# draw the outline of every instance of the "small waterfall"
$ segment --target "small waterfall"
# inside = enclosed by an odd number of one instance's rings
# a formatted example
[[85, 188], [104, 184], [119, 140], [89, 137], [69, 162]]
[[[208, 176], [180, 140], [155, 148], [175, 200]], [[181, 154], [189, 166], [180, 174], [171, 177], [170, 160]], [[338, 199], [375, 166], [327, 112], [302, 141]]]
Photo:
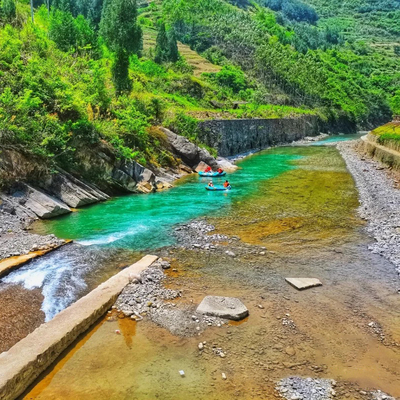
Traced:
[[45, 314], [46, 322], [50, 320], [58, 313], [84, 295], [91, 289], [88, 283], [91, 279], [95, 280], [93, 276], [95, 273], [98, 276], [105, 272], [100, 268], [106, 265], [109, 270], [111, 262], [113, 265], [121, 259], [121, 255], [116, 255], [117, 250], [100, 248], [97, 246], [82, 246], [78, 244], [71, 244], [31, 262], [11, 273], [2, 279], [2, 282], [6, 284], [19, 284], [28, 289], [41, 288], [44, 299], [41, 309]]

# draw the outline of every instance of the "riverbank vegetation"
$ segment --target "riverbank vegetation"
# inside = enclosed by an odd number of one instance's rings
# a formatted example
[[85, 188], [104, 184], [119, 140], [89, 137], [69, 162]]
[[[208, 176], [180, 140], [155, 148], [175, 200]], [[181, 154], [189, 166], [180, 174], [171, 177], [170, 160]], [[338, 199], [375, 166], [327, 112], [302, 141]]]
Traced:
[[374, 135], [378, 137], [378, 143], [384, 145], [385, 145], [398, 151], [400, 151], [400, 122], [396, 121], [392, 122], [384, 125], [370, 132]]
[[[18, 146], [66, 169], [73, 163], [76, 150], [86, 146], [95, 146], [102, 141], [111, 144], [119, 158], [132, 158], [146, 165], [169, 165], [172, 159], [166, 149], [164, 135], [153, 126], [164, 125], [197, 142], [197, 120], [213, 118], [278, 118], [316, 113], [327, 126], [369, 126], [390, 120], [393, 112], [399, 113], [400, 91], [397, 52], [383, 52], [368, 43], [352, 38], [350, 26], [336, 23], [330, 7], [324, 1], [276, 0], [205, 0], [167, 0], [136, 4], [136, 0], [55, 0], [51, 1], [35, 0], [32, 23], [29, 0], [0, 0], [0, 146]], [[386, 5], [374, 10], [354, 11], [354, 20], [360, 15], [385, 14], [384, 25], [392, 27], [384, 39], [395, 37], [398, 11]], [[374, 28], [372, 37], [378, 39], [381, 31]], [[363, 4], [376, 4], [371, 0], [363, 0]]]

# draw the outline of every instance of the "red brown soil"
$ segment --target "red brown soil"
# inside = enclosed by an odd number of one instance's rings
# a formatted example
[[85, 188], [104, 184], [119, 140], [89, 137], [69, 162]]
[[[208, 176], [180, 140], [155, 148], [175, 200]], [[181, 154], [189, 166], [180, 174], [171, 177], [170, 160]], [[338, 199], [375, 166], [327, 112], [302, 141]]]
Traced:
[[40, 289], [28, 290], [16, 285], [5, 286], [1, 291], [0, 302], [0, 353], [6, 351], [42, 324], [45, 320], [45, 316], [41, 309], [43, 298]]

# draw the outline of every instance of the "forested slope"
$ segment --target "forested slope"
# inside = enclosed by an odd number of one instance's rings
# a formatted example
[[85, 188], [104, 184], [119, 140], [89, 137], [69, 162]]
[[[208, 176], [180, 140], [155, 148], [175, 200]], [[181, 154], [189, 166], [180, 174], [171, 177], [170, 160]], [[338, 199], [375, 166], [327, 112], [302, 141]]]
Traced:
[[[138, 10], [135, 1], [112, 0], [105, 2], [98, 0], [54, 0], [48, 9], [48, 2], [36, 1], [32, 24], [28, 0], [0, 0], [0, 145], [16, 148], [39, 157], [50, 166], [56, 164], [69, 171], [79, 170], [79, 161], [75, 155], [87, 148], [106, 145], [121, 159], [134, 159], [144, 165], [173, 166], [176, 161], [168, 151], [165, 135], [155, 126], [165, 125], [197, 142], [197, 118], [278, 117], [315, 113], [312, 109], [274, 105], [258, 101], [259, 84], [248, 78], [241, 69], [231, 64], [219, 67], [212, 64], [184, 46], [181, 56], [173, 28], [164, 23], [158, 10], [150, 5]], [[203, 60], [211, 74], [202, 77], [194, 73], [194, 59], [199, 67]], [[244, 100], [247, 103], [234, 110], [235, 102]], [[142, 46], [150, 36], [155, 40], [153, 44]]]
[[[400, 113], [399, 52], [395, 41], [398, 31], [398, 1], [380, 3], [370, 0], [343, 2], [337, 15], [328, 0], [157, 0], [138, 4], [133, 0], [35, 0], [32, 21], [29, 0], [0, 0], [0, 146], [15, 148], [42, 158], [50, 167], [56, 165], [70, 171], [79, 170], [78, 152], [101, 145], [110, 148], [118, 159], [133, 159], [147, 166], [173, 166], [176, 161], [168, 150], [165, 137], [157, 126], [164, 125], [197, 141], [197, 119], [216, 118], [269, 118], [317, 114], [325, 124], [322, 129], [347, 130], [376, 126], [391, 119], [392, 115]], [[374, 20], [364, 38], [358, 32], [358, 25]]]
[[[232, 60], [264, 85], [268, 94], [274, 93], [274, 89], [279, 89], [287, 96], [287, 104], [302, 104], [323, 109], [323, 114], [332, 121], [342, 120], [365, 126], [389, 119], [392, 112], [399, 113], [399, 59], [394, 46], [391, 55], [378, 51], [363, 41], [358, 41], [346, 34], [346, 27], [337, 24], [336, 20], [327, 18], [321, 20], [317, 10], [328, 12], [331, 6], [325, 8], [316, 0], [320, 7], [316, 8], [298, 0], [259, 0], [255, 1], [239, 0], [226, 1], [220, 0], [164, 0], [163, 5], [164, 15], [174, 24], [179, 38], [217, 62], [224, 62], [225, 57]], [[392, 13], [385, 21], [396, 27], [397, 1], [392, 6]], [[353, 18], [350, 10], [345, 9], [343, 14], [355, 20], [358, 15], [354, 12]], [[374, 30], [375, 36], [379, 36], [379, 31]], [[396, 28], [392, 28], [395, 36]]]

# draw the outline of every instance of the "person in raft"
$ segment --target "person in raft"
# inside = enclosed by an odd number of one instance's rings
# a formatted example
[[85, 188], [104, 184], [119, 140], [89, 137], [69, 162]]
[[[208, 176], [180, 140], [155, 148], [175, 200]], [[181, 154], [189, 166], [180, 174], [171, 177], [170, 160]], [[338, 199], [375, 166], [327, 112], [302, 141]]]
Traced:
[[223, 185], [226, 189], [227, 188], [231, 186], [228, 180], [227, 179]]
[[218, 168], [217, 172], [220, 174], [222, 174], [224, 172], [222, 168]]
[[211, 172], [212, 172], [212, 170], [210, 166], [207, 166], [207, 167], [204, 172], [206, 173]]
[[211, 180], [208, 184], [208, 187], [214, 187], [213, 183]]

